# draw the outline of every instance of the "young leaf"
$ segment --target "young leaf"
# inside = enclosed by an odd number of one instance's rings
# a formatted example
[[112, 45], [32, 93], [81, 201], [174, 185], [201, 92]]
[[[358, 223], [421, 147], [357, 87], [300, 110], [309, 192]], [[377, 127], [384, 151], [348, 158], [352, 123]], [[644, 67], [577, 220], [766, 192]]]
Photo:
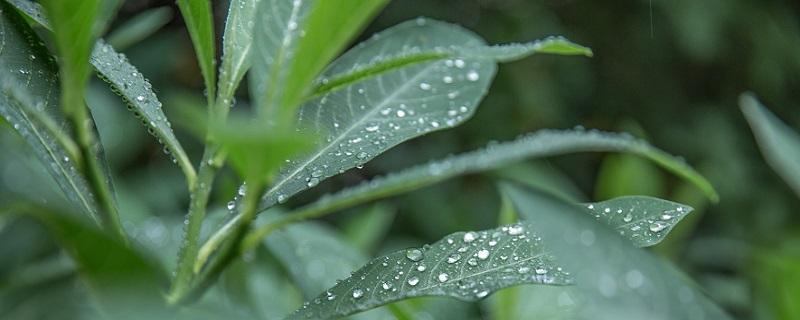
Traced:
[[97, 222], [100, 218], [97, 206], [88, 183], [81, 174], [75, 163], [78, 153], [75, 143], [68, 136], [58, 110], [58, 90], [55, 64], [41, 43], [35, 40], [35, 34], [12, 10], [3, 10], [0, 14], [0, 38], [5, 49], [0, 52], [0, 83], [2, 87], [0, 94], [0, 114], [26, 141], [31, 146], [34, 153], [42, 162], [66, 196], [77, 208], [93, 217]]
[[344, 316], [410, 297], [440, 295], [470, 301], [482, 299], [492, 292], [510, 286], [529, 283], [564, 285], [571, 283], [568, 276], [555, 262], [553, 257], [538, 237], [530, 232], [531, 228], [526, 224], [517, 224], [483, 231], [454, 233], [437, 242], [422, 248], [413, 248], [395, 252], [383, 257], [373, 260], [350, 276], [299, 309], [287, 319], [319, 318], [324, 319]]
[[226, 107], [232, 106], [234, 93], [244, 75], [248, 70], [252, 64], [250, 56], [251, 48], [253, 44], [253, 31], [254, 19], [257, 3], [261, 0], [233, 0], [229, 5], [229, 10], [225, 26], [225, 30], [223, 36], [223, 52], [221, 61], [220, 76], [218, 84], [218, 98], [222, 100], [216, 103], [221, 103]]
[[[148, 81], [127, 59], [123, 54], [117, 52], [102, 40], [98, 40], [95, 44], [90, 61], [97, 72], [99, 77], [108, 83], [113, 91], [122, 97], [126, 102], [129, 108], [141, 121], [144, 126], [167, 148], [182, 170], [191, 187], [196, 175], [194, 168], [181, 145], [171, 130], [171, 125], [161, 109], [162, 104], [158, 100]], [[9, 3], [22, 13], [38, 23], [43, 27], [52, 31], [50, 24], [43, 14], [41, 9], [36, 3], [25, 0], [9, 0]]]
[[177, 4], [185, 22], [194, 46], [199, 65], [204, 79], [207, 92], [208, 104], [209, 106], [213, 105], [216, 87], [215, 84], [216, 78], [215, 61], [216, 57], [213, 18], [211, 4], [210, 0], [177, 0]]
[[583, 298], [574, 319], [730, 319], [690, 283], [673, 267], [642, 250], [632, 247], [630, 243], [608, 228], [597, 223], [573, 206], [550, 197], [506, 184], [504, 188], [511, 198], [520, 214], [541, 237], [547, 246], [570, 273]]
[[633, 244], [639, 247], [646, 247], [655, 245], [662, 241], [675, 225], [685, 216], [693, 210], [691, 207], [670, 201], [644, 196], [626, 196], [605, 201], [586, 204], [585, 207], [592, 215], [605, 224], [613, 227], [623, 237], [631, 240]]
[[[486, 53], [476, 57], [471, 53], [485, 46], [483, 40], [473, 34], [454, 25], [422, 19], [403, 23], [379, 34], [346, 53], [332, 64], [319, 81], [316, 96], [302, 106], [299, 112], [300, 128], [307, 128], [323, 138], [312, 152], [287, 164], [266, 195], [261, 207], [268, 207], [314, 185], [324, 179], [360, 165], [398, 144], [426, 133], [455, 126], [469, 119], [488, 89], [496, 69], [496, 62]], [[548, 46], [535, 43], [530, 45], [525, 53], [530, 54]], [[506, 50], [483, 50], [506, 58]], [[516, 57], [523, 57], [518, 51]]]
[[66, 114], [73, 114], [84, 108], [84, 91], [90, 75], [89, 65], [88, 61], [94, 39], [98, 32], [95, 28], [95, 23], [102, 6], [101, 1], [97, 0], [73, 1], [47, 0], [40, 3], [46, 8], [46, 12], [54, 31], [54, 41], [62, 60], [59, 65], [62, 94], [61, 105]]
[[768, 110], [751, 94], [745, 94], [740, 97], [741, 108], [755, 135], [759, 146], [765, 158], [770, 165], [792, 188], [799, 197], [800, 195], [800, 136]]

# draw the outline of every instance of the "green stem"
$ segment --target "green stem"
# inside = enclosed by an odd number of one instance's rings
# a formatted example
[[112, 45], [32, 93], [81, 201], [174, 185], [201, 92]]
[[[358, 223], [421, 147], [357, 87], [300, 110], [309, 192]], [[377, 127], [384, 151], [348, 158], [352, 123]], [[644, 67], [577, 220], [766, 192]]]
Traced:
[[97, 157], [100, 143], [96, 138], [93, 131], [92, 122], [85, 104], [67, 113], [75, 134], [78, 150], [81, 157], [78, 162], [91, 187], [102, 212], [101, 219], [104, 226], [119, 236], [123, 241], [127, 242], [127, 238], [120, 222], [119, 214], [114, 201], [109, 185], [110, 181], [107, 181]]
[[256, 214], [260, 197], [266, 191], [266, 184], [261, 180], [252, 180], [247, 182], [247, 191], [244, 196], [242, 201], [241, 214], [242, 217], [234, 227], [235, 229], [233, 235], [222, 247], [214, 258], [200, 272], [194, 279], [191, 286], [186, 290], [174, 295], [168, 296], [168, 304], [173, 305], [181, 304], [199, 298], [215, 280], [228, 264], [241, 254], [240, 244], [245, 234], [249, 229]]

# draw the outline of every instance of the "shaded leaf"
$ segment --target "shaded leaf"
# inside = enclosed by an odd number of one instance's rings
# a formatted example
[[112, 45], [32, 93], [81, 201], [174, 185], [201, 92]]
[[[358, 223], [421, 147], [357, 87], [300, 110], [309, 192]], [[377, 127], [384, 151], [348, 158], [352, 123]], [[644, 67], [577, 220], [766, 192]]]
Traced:
[[107, 37], [107, 41], [110, 45], [123, 51], [132, 45], [137, 43], [153, 34], [172, 20], [173, 13], [171, 8], [165, 6], [146, 10], [131, 18], [123, 24], [118, 27]]
[[741, 96], [740, 101], [741, 108], [749, 123], [756, 137], [759, 146], [765, 158], [770, 165], [792, 188], [799, 197], [800, 195], [800, 136], [763, 106], [759, 102], [753, 95], [746, 94]]
[[205, 81], [206, 92], [210, 107], [215, 96], [215, 87], [216, 75], [215, 62], [216, 56], [213, 17], [210, 0], [177, 0], [177, 4], [183, 17], [191, 38], [202, 74]]
[[25, 23], [12, 10], [2, 10], [0, 17], [0, 38], [4, 50], [0, 51], [0, 79], [2, 90], [0, 97], [0, 114], [27, 142], [69, 200], [80, 210], [87, 213], [99, 222], [100, 218], [97, 206], [88, 183], [77, 168], [75, 163], [78, 152], [74, 142], [70, 139], [59, 112], [58, 105], [59, 88], [56, 84], [57, 80], [55, 64], [45, 49]]
[[613, 231], [597, 223], [573, 206], [556, 199], [506, 184], [505, 189], [523, 218], [528, 220], [565, 269], [569, 270], [582, 297], [581, 302], [573, 318], [582, 319], [730, 319], [706, 297], [676, 269], [646, 252], [636, 248]]

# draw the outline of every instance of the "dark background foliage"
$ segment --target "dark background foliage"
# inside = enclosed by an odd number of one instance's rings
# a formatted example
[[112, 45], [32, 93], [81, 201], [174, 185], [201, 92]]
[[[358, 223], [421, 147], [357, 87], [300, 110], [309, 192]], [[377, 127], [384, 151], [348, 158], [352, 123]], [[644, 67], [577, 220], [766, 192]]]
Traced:
[[[304, 193], [287, 205], [303, 204], [319, 195], [389, 171], [474, 148], [539, 129], [581, 127], [630, 132], [673, 154], [681, 155], [710, 179], [721, 195], [719, 204], [706, 203], [700, 192], [646, 162], [630, 156], [593, 154], [569, 156], [515, 165], [488, 176], [508, 177], [562, 192], [578, 200], [601, 200], [625, 194], [645, 194], [690, 204], [698, 210], [654, 250], [679, 265], [707, 290], [712, 297], [739, 319], [782, 317], [784, 310], [797, 307], [800, 296], [791, 279], [800, 273], [800, 254], [797, 250], [800, 201], [765, 163], [738, 107], [738, 94], [751, 89], [786, 123], [800, 129], [800, 2], [772, 0], [689, 0], [571, 1], [545, 0], [394, 0], [368, 28], [363, 37], [410, 18], [425, 16], [464, 25], [493, 43], [523, 41], [560, 34], [594, 49], [594, 59], [539, 56], [502, 66], [491, 90], [472, 121], [453, 130], [435, 133], [397, 147], [364, 167], [322, 184], [318, 191]], [[95, 81], [90, 89], [90, 103], [116, 177], [126, 226], [140, 241], [158, 243], [178, 237], [187, 197], [179, 171], [101, 82]], [[500, 201], [493, 180], [485, 176], [469, 176], [383, 202], [381, 206], [357, 208], [328, 219], [356, 239], [355, 219], [367, 210], [394, 214], [393, 223], [374, 227], [377, 235], [371, 254], [406, 245], [430, 242], [453, 231], [495, 227]], [[130, 47], [120, 48], [152, 83], [172, 118], [180, 117], [178, 110], [202, 101], [202, 82], [183, 23], [176, 14], [173, 20], [155, 34]], [[0, 152], [0, 202], [23, 196], [39, 201], [57, 201], [58, 197], [40, 188], [47, 180], [10, 130], [0, 130], [4, 152]], [[52, 256], [55, 250], [39, 227], [29, 223], [4, 221], [0, 223], [0, 275], [6, 275], [26, 261]], [[147, 8], [172, 5], [172, 1], [127, 1], [115, 23], [116, 27]], [[226, 171], [214, 196], [216, 208], [222, 208], [238, 186], [234, 173]], [[179, 131], [183, 141], [195, 159], [199, 158], [200, 146], [188, 133]], [[216, 1], [218, 35], [224, 21], [225, 1]], [[59, 285], [66, 290], [75, 286], [67, 271]], [[247, 108], [247, 93], [242, 91], [236, 108]], [[175, 255], [167, 245], [157, 255]]]

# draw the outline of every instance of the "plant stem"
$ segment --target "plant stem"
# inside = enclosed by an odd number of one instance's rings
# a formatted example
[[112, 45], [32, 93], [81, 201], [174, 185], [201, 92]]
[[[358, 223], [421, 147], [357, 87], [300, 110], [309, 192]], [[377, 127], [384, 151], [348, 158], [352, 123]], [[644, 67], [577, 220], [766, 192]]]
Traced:
[[249, 229], [256, 214], [260, 197], [266, 191], [266, 185], [262, 180], [254, 179], [247, 182], [247, 191], [244, 196], [242, 202], [242, 207], [240, 211], [242, 217], [234, 227], [233, 236], [227, 240], [218, 253], [200, 272], [194, 279], [191, 286], [184, 290], [168, 297], [168, 303], [171, 305], [177, 305], [200, 297], [219, 275], [230, 262], [240, 255], [240, 244], [245, 234]]
[[93, 193], [96, 197], [102, 212], [101, 219], [104, 226], [109, 229], [125, 242], [127, 242], [127, 238], [120, 221], [119, 214], [114, 201], [110, 188], [110, 183], [105, 176], [101, 168], [98, 158], [100, 143], [94, 135], [93, 123], [84, 104], [68, 113], [68, 118], [73, 128], [76, 138], [77, 145], [81, 158], [79, 162], [81, 168], [88, 181]]

